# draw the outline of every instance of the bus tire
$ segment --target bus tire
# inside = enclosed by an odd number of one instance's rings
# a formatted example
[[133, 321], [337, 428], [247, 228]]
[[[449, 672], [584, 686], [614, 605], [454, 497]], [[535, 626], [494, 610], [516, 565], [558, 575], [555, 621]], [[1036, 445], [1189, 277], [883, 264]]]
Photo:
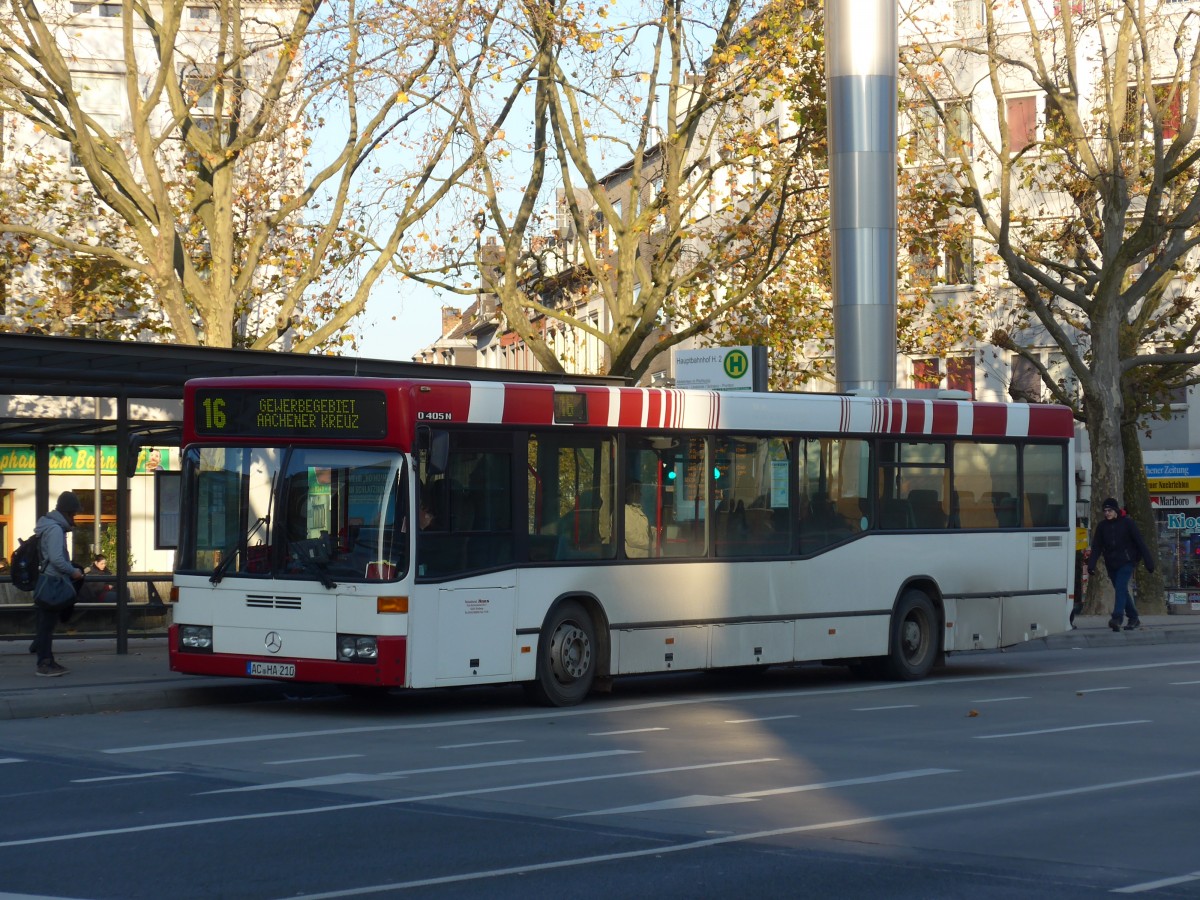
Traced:
[[596, 676], [596, 644], [594, 623], [582, 605], [575, 601], [566, 601], [556, 606], [539, 635], [536, 679], [530, 686], [533, 697], [541, 704], [560, 707], [578, 704], [588, 695]]
[[918, 589], [908, 589], [902, 594], [893, 616], [891, 624], [888, 655], [881, 660], [883, 674], [893, 680], [909, 681], [923, 678], [930, 672], [938, 655], [938, 618], [932, 602], [924, 592]]

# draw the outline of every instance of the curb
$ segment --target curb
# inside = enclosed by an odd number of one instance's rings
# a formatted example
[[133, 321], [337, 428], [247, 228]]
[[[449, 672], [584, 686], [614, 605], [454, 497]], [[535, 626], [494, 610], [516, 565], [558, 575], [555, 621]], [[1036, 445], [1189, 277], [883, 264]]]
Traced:
[[1161, 644], [1179, 644], [1200, 643], [1200, 629], [1194, 627], [1178, 627], [1170, 625], [1146, 625], [1133, 632], [1113, 632], [1109, 629], [1077, 629], [1071, 632], [1049, 636], [1007, 648], [1007, 652], [1024, 652], [1042, 650], [1105, 648], [1134, 645], [1141, 646]]
[[287, 699], [306, 699], [325, 696], [336, 696], [336, 691], [325, 685], [301, 685], [269, 682], [241, 684], [231, 684], [224, 680], [213, 679], [211, 683], [182, 686], [155, 686], [143, 685], [122, 689], [99, 685], [87, 689], [49, 688], [14, 692], [6, 697], [0, 697], [0, 721], [8, 720], [151, 710], [275, 701]]

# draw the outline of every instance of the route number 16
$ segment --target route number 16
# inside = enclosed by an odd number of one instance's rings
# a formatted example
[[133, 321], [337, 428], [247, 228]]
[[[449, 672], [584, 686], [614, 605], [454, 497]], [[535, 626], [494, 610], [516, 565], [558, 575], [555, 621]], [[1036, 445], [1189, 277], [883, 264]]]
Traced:
[[219, 398], [206, 398], [202, 401], [205, 414], [205, 429], [223, 429], [226, 424], [225, 401]]

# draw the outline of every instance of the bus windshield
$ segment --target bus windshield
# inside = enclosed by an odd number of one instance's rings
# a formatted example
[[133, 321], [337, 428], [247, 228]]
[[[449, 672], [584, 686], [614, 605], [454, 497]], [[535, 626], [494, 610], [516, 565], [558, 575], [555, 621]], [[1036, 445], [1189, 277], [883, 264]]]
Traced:
[[404, 457], [398, 453], [327, 448], [241, 447], [190, 448], [184, 455], [182, 471], [184, 497], [177, 573], [207, 575], [215, 583], [230, 575], [315, 581], [331, 589], [341, 582], [391, 581], [403, 577], [408, 568], [407, 471]]

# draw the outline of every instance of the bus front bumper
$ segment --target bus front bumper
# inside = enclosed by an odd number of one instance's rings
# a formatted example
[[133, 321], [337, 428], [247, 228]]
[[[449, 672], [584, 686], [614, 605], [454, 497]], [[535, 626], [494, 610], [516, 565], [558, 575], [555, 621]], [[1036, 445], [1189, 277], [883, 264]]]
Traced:
[[377, 637], [378, 655], [373, 662], [344, 662], [333, 660], [244, 655], [184, 649], [180, 647], [178, 623], [169, 628], [169, 648], [170, 670], [186, 674], [219, 676], [314, 683], [400, 687], [405, 685], [406, 637]]

